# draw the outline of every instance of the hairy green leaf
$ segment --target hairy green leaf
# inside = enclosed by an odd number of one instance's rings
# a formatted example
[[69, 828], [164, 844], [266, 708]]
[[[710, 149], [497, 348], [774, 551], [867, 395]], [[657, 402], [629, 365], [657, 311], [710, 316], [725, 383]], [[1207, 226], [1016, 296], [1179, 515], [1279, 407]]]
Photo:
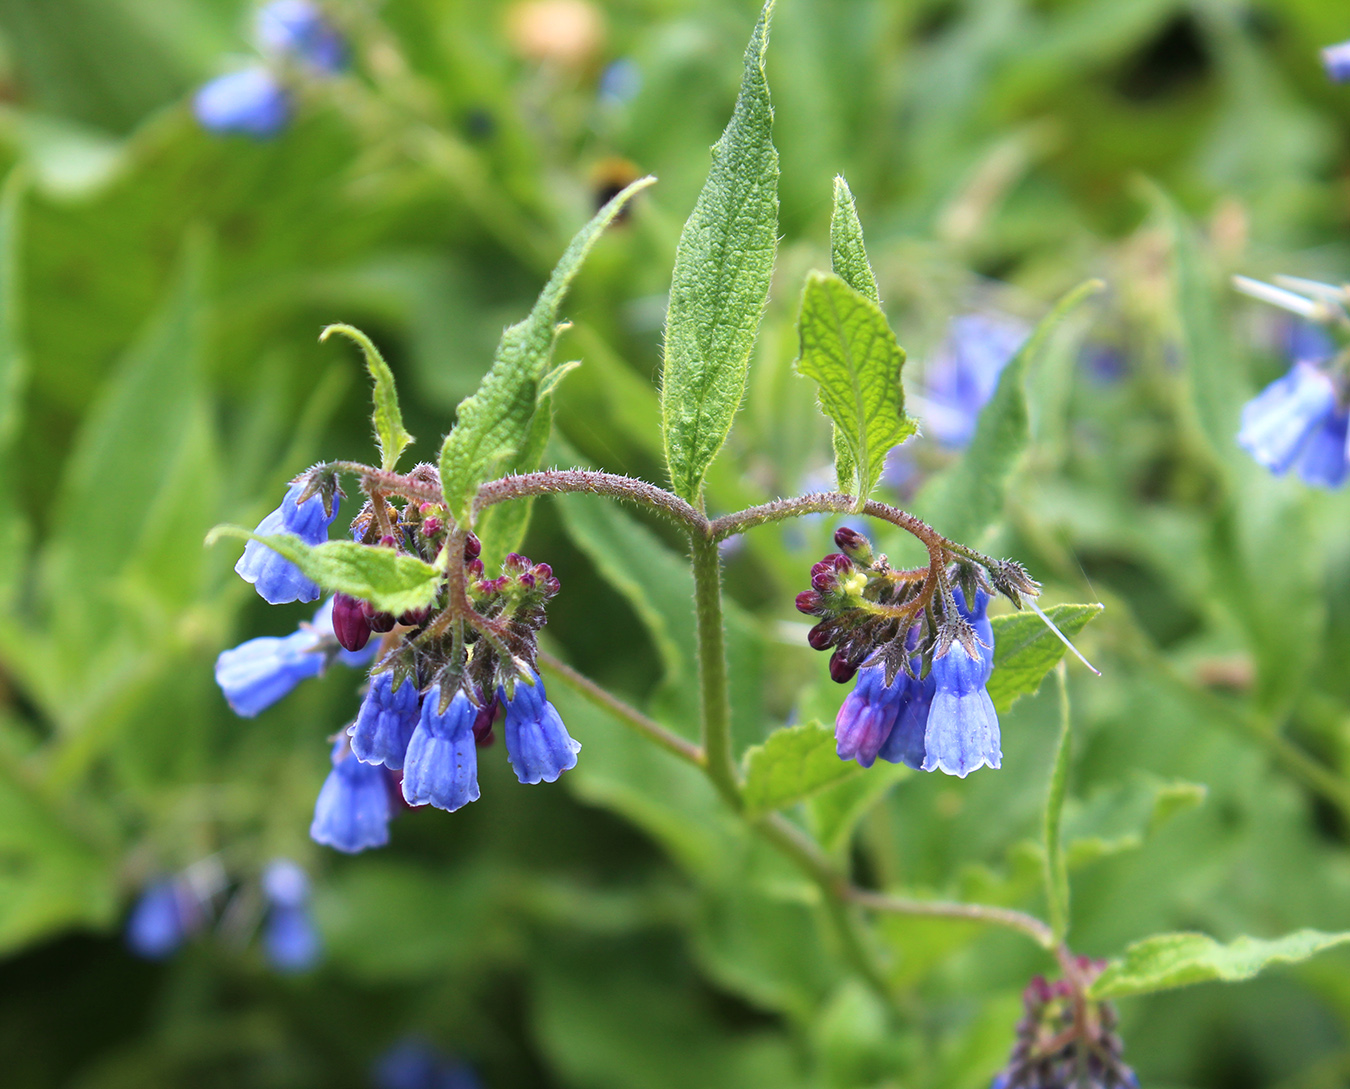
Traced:
[[743, 794], [747, 815], [752, 818], [798, 803], [828, 787], [861, 774], [863, 769], [855, 762], [842, 760], [837, 756], [834, 732], [816, 721], [775, 730], [763, 744], [750, 748], [745, 755], [746, 780]]
[[[998, 713], [1005, 713], [1020, 696], [1034, 694], [1045, 676], [1067, 652], [1065, 646], [1040, 618], [1028, 611], [992, 618], [994, 637], [994, 670], [986, 687]], [[1071, 638], [1084, 628], [1088, 622], [1103, 610], [1101, 604], [1062, 604], [1045, 609], [1046, 614], [1067, 637]]]
[[811, 826], [818, 840], [828, 851], [839, 852], [845, 849], [856, 826], [893, 784], [913, 774], [905, 765], [879, 761], [872, 768], [827, 787], [809, 799], [808, 808]]
[[[533, 512], [534, 496], [496, 504], [481, 513], [475, 530], [482, 544], [482, 557], [486, 571], [495, 572], [507, 555], [518, 550], [523, 542]], [[513, 473], [533, 472], [539, 468], [552, 430], [553, 398], [547, 394], [542, 396], [524, 445], [515, 460], [504, 470]]]
[[842, 175], [834, 178], [834, 203], [830, 230], [832, 271], [851, 287], [875, 304], [880, 305], [880, 297], [874, 274], [866, 253], [862, 229], [851, 190]]
[[1304, 929], [1277, 939], [1264, 940], [1243, 936], [1225, 945], [1202, 933], [1173, 933], [1153, 936], [1128, 946], [1123, 957], [1112, 961], [1092, 985], [1089, 993], [1098, 999], [1146, 994], [1207, 981], [1239, 982], [1252, 978], [1272, 964], [1301, 962], [1327, 949], [1350, 943], [1350, 932], [1333, 933]]
[[744, 75], [732, 118], [712, 152], [712, 168], [678, 242], [666, 322], [662, 392], [663, 439], [673, 491], [697, 506], [704, 476], [728, 436], [745, 389], [750, 356], [769, 291], [777, 243], [778, 157], [771, 138], [772, 110], [764, 64], [773, 0], [764, 5], [746, 51]]
[[333, 540], [311, 547], [292, 534], [260, 535], [238, 526], [216, 526], [207, 537], [208, 546], [223, 537], [259, 541], [292, 562], [309, 578], [325, 590], [345, 593], [369, 602], [379, 610], [396, 615], [430, 605], [435, 598], [442, 577], [436, 569], [419, 558], [387, 548], [363, 545], [355, 541]]
[[847, 458], [836, 463], [840, 488], [864, 501], [880, 477], [888, 451], [916, 431], [915, 421], [906, 416], [900, 377], [905, 357], [878, 305], [834, 275], [813, 272], [808, 276], [801, 303], [799, 372], [819, 383], [819, 405], [834, 424], [835, 448], [846, 450]]
[[478, 390], [459, 404], [455, 426], [445, 439], [440, 456], [440, 476], [450, 514], [460, 525], [471, 525], [473, 499], [479, 486], [510, 466], [529, 442], [533, 421], [543, 399], [562, 299], [597, 238], [633, 196], [656, 179], [647, 177], [634, 182], [608, 202], [572, 240], [528, 317], [503, 332], [492, 366]]
[[363, 352], [367, 368], [374, 383], [373, 392], [374, 409], [372, 419], [381, 455], [381, 467], [386, 470], [394, 469], [402, 452], [414, 439], [404, 428], [393, 374], [376, 347], [366, 334], [347, 324], [340, 323], [327, 326], [321, 333], [319, 338], [322, 343], [333, 333], [339, 333], [356, 343]]
[[974, 437], [963, 457], [952, 469], [938, 477], [918, 495], [918, 511], [940, 532], [955, 540], [972, 542], [1001, 515], [1010, 478], [1028, 445], [1030, 431], [1026, 389], [1026, 375], [1048, 349], [1053, 332], [1077, 307], [1105, 286], [1098, 280], [1089, 280], [1070, 291], [1058, 301], [1003, 370], [993, 396], [980, 412]]

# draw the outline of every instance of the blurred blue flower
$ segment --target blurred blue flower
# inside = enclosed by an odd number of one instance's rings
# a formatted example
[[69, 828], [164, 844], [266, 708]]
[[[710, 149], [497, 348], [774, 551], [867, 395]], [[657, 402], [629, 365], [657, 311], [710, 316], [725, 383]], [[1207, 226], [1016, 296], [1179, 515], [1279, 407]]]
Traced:
[[[250, 540], [235, 567], [236, 572], [246, 581], [254, 585], [259, 595], [272, 605], [297, 601], [313, 601], [319, 597], [320, 588], [288, 560], [259, 541]], [[332, 514], [325, 512], [322, 498], [316, 493], [301, 503], [296, 502], [307, 486], [301, 480], [290, 485], [280, 506], [261, 521], [254, 532], [260, 535], [288, 533], [298, 536], [304, 544], [315, 546], [327, 540], [328, 529], [338, 512], [339, 500], [334, 495]]]
[[331, 753], [332, 767], [317, 798], [310, 836], [316, 842], [350, 854], [385, 845], [389, 840], [388, 824], [393, 814], [393, 803], [389, 773], [382, 767], [361, 763], [351, 752], [345, 733], [335, 743]]
[[126, 943], [133, 953], [146, 959], [164, 959], [176, 951], [186, 938], [200, 927], [202, 920], [201, 910], [193, 893], [183, 882], [173, 879], [163, 879], [153, 883], [145, 889], [128, 919], [125, 934]]
[[622, 57], [613, 61], [604, 69], [599, 82], [599, 96], [602, 102], [617, 106], [628, 102], [635, 98], [640, 91], [643, 81], [640, 67], [632, 58]]
[[393, 672], [383, 672], [375, 675], [355, 721], [349, 729], [352, 750], [362, 762], [381, 765], [394, 770], [402, 769], [409, 742], [420, 717], [419, 696], [416, 683], [408, 677], [395, 691]]
[[258, 637], [222, 652], [218, 657], [215, 668], [215, 678], [232, 710], [242, 717], [253, 717], [285, 696], [302, 680], [320, 675], [323, 671], [326, 657], [321, 648], [321, 639], [311, 628], [303, 627], [286, 637]]
[[508, 701], [504, 691], [499, 690], [499, 699], [505, 703], [505, 743], [509, 760], [521, 783], [555, 782], [561, 773], [576, 766], [580, 743], [570, 737], [555, 707], [547, 700], [543, 680], [535, 672], [533, 685], [517, 682], [513, 697]]
[[1004, 315], [973, 313], [951, 319], [947, 336], [925, 370], [925, 390], [921, 398], [916, 399], [924, 433], [951, 447], [964, 447], [973, 437], [979, 412], [994, 392], [1001, 372], [1029, 335], [1029, 327], [1025, 323]]
[[194, 96], [193, 111], [200, 124], [209, 131], [224, 134], [240, 134], [261, 138], [273, 136], [283, 128], [289, 119], [291, 110], [289, 94], [271, 72], [263, 66], [254, 66], [220, 76], [203, 85]]
[[1321, 54], [1324, 67], [1330, 79], [1335, 82], [1345, 82], [1350, 81], [1350, 41], [1322, 48]]
[[476, 746], [473, 728], [478, 710], [462, 691], [457, 691], [443, 715], [439, 710], [440, 688], [436, 684], [424, 696], [420, 719], [409, 742], [404, 761], [402, 791], [409, 805], [429, 804], [447, 811], [454, 811], [479, 797]]
[[425, 1041], [415, 1037], [406, 1039], [394, 1045], [378, 1058], [372, 1068], [372, 1083], [376, 1089], [481, 1089], [481, 1082], [473, 1070], [466, 1065], [452, 1060], [442, 1052]]
[[1346, 477], [1347, 410], [1340, 403], [1331, 376], [1311, 363], [1300, 360], [1285, 374], [1243, 407], [1238, 441], [1258, 462], [1278, 476], [1294, 467], [1307, 484], [1328, 487], [1339, 485]]
[[301, 907], [309, 901], [310, 885], [308, 876], [300, 866], [292, 860], [282, 858], [271, 861], [261, 875], [261, 886], [265, 897], [271, 905], [285, 907]]
[[315, 966], [320, 959], [321, 943], [308, 906], [295, 908], [287, 907], [273, 907], [269, 912], [263, 927], [263, 948], [269, 962], [277, 971], [287, 973], [303, 972]]
[[346, 48], [342, 37], [325, 16], [321, 9], [309, 0], [273, 0], [259, 9], [256, 20], [257, 41], [263, 50], [284, 57], [292, 57], [321, 72], [332, 73], [341, 69], [346, 60]]
[[944, 654], [934, 659], [930, 674], [935, 686], [924, 736], [925, 757], [921, 768], [926, 771], [939, 770], [962, 778], [983, 765], [996, 769], [1001, 765], [1001, 739], [997, 715], [985, 686], [993, 670], [993, 633], [986, 614], [988, 594], [978, 590], [975, 610], [968, 610], [957, 589], [958, 609], [974, 628], [980, 645], [974, 657], [957, 641]]

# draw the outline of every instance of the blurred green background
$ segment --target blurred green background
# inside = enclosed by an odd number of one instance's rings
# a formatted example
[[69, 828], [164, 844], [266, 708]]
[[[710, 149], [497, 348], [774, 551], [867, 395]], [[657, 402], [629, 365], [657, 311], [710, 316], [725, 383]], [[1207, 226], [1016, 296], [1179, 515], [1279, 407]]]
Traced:
[[[17, 215], [1, 242], [7, 358], [0, 411], [0, 1083], [14, 1087], [361, 1086], [373, 1057], [410, 1032], [472, 1061], [488, 1087], [982, 1087], [1007, 1057], [1023, 984], [1049, 964], [1023, 940], [953, 922], [890, 920], [880, 929], [903, 1000], [896, 1018], [847, 973], [801, 877], [723, 817], [707, 784], [564, 692], [555, 697], [585, 751], [556, 787], [520, 788], [497, 747], [483, 753], [483, 800], [457, 813], [405, 813], [387, 849], [348, 859], [312, 846], [306, 834], [331, 735], [357, 708], [355, 676], [339, 668], [252, 721], [232, 716], [211, 679], [216, 654], [248, 636], [290, 632], [307, 607], [268, 608], [230, 572], [235, 550], [200, 543], [214, 522], [255, 522], [312, 460], [370, 457], [367, 389], [350, 345], [316, 342], [322, 325], [345, 320], [369, 332], [396, 370], [415, 454], [428, 459], [488, 364], [502, 326], [524, 315], [554, 260], [606, 186], [631, 169], [660, 177], [627, 222], [602, 240], [569, 300], [560, 358], [584, 361], [557, 394], [557, 433], [586, 462], [662, 481], [655, 375], [673, 246], [733, 102], [753, 1], [635, 0], [572, 6], [564, 31], [541, 32], [541, 8], [480, 0], [335, 0], [330, 11], [353, 45], [349, 73], [305, 84], [295, 123], [269, 142], [204, 134], [187, 106], [194, 88], [249, 54], [250, 5], [242, 0], [0, 0], [0, 151]], [[769, 63], [783, 171], [779, 266], [741, 417], [708, 483], [714, 513], [817, 486], [830, 467], [829, 431], [792, 364], [801, 276], [826, 263], [832, 175], [853, 185], [888, 314], [919, 375], [953, 315], [989, 307], [1031, 318], [1090, 274], [1109, 288], [1031, 381], [1033, 446], [986, 550], [1021, 558], [1054, 600], [1107, 604], [1082, 642], [1105, 676], [1072, 675], [1078, 738], [1068, 818], [1075, 887], [1074, 948], [1102, 956], [1160, 928], [1271, 936], [1306, 925], [1350, 930], [1350, 525], [1345, 496], [1269, 479], [1231, 440], [1237, 405], [1286, 366], [1275, 317], [1227, 296], [1225, 274], [1344, 276], [1350, 209], [1350, 89], [1326, 81], [1316, 50], [1350, 35], [1350, 10], [1325, 0], [834, 0], [779, 0]], [[861, 882], [1041, 909], [1034, 840], [1058, 710], [1045, 692], [1004, 716], [1004, 769], [961, 780], [912, 775], [837, 819], [835, 845]], [[582, 671], [678, 724], [689, 718], [693, 669], [680, 541], [629, 513], [573, 501], [538, 504], [525, 551], [561, 577], [547, 645]], [[1234, 988], [1211, 985], [1122, 1004], [1127, 1056], [1146, 1086], [1309, 1089], [1350, 1085], [1350, 956], [1338, 954]], [[754, 531], [728, 560], [738, 745], [752, 744], [792, 717], [831, 717], [843, 693], [804, 645], [792, 604], [831, 529], [814, 522]], [[164, 964], [133, 959], [120, 937], [127, 908], [148, 879], [214, 856], [242, 890], [279, 854], [312, 872], [326, 957], [312, 974], [278, 977], [243, 930], [203, 934]], [[950, 456], [916, 439], [917, 473], [939, 473]]]

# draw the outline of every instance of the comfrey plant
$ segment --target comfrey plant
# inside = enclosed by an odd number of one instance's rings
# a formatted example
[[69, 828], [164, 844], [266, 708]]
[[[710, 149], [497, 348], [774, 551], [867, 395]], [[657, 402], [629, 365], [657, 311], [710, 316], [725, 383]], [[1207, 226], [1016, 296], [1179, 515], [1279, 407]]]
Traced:
[[[641, 178], [618, 193], [572, 240], [527, 318], [506, 329], [481, 387], [463, 402], [435, 460], [399, 469], [408, 445], [392, 374], [370, 338], [346, 324], [325, 329], [356, 342], [373, 381], [378, 462], [323, 461], [294, 477], [279, 507], [253, 530], [225, 525], [212, 533], [248, 541], [237, 570], [269, 602], [313, 601], [330, 592], [332, 604], [296, 636], [225, 652], [218, 673], [230, 701], [253, 714], [342, 654], [374, 653], [357, 718], [328, 737], [332, 767], [319, 790], [310, 835], [347, 853], [388, 843], [391, 817], [404, 805], [455, 810], [479, 798], [478, 759], [501, 718], [507, 758], [522, 784], [552, 783], [578, 763], [580, 746], [548, 697], [543, 676], [703, 774], [729, 811], [814, 881], [826, 918], [851, 969], [901, 1018], [891, 970], [868, 929], [868, 914], [936, 916], [1002, 926], [1030, 938], [1061, 968], [1061, 983], [1036, 982], [1014, 1056], [998, 1085], [1132, 1085], [1106, 1000], [1205, 979], [1244, 979], [1272, 960], [1297, 959], [1349, 937], [1305, 931], [1277, 941], [1221, 945], [1202, 935], [1161, 935], [1138, 944], [1099, 971], [1069, 950], [1069, 884], [1060, 828], [1071, 750], [1063, 646], [1101, 606], [1038, 607], [1039, 586], [1018, 562], [986, 555], [954, 537], [974, 537], [995, 519], [1012, 463], [1028, 443], [1024, 378], [1058, 323], [1101, 285], [1089, 282], [1066, 296], [998, 371], [964, 454], [927, 501], [933, 523], [871, 498], [889, 452], [918, 429], [905, 410], [901, 350], [884, 314], [851, 193], [842, 178], [835, 181], [830, 270], [808, 273], [800, 301], [798, 373], [815, 384], [820, 408], [832, 424], [837, 488], [711, 517], [705, 503], [705, 476], [726, 441], [742, 398], [777, 255], [778, 163], [764, 62], [773, 0], [752, 32], [734, 115], [713, 151], [711, 172], [677, 245], [665, 330], [661, 406], [668, 486], [580, 467], [540, 469], [549, 441], [553, 391], [572, 366], [552, 363], [565, 292], [600, 234], [653, 179]], [[959, 777], [1003, 764], [999, 712], [1056, 670], [1064, 715], [1045, 808], [1043, 850], [1047, 920], [998, 905], [909, 898], [856, 885], [839, 849], [795, 816], [811, 794], [880, 760]], [[635, 505], [671, 523], [689, 542], [697, 665], [698, 740], [690, 740], [540, 650], [537, 638], [560, 586], [550, 567], [519, 555], [534, 497], [581, 492]], [[894, 566], [857, 529], [839, 529], [836, 553], [815, 564], [796, 608], [816, 619], [806, 642], [830, 653], [829, 675], [854, 689], [841, 702], [833, 732], [813, 721], [777, 729], [739, 761], [734, 751], [719, 544], [768, 524], [823, 514], [867, 519], [877, 533], [914, 538], [925, 560], [913, 569]], [[354, 512], [345, 532], [329, 535], [342, 509]]]

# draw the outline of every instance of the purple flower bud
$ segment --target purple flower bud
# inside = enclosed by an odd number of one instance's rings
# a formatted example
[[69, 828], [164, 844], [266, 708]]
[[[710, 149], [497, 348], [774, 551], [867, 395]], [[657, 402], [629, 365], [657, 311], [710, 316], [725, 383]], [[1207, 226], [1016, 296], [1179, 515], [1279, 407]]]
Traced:
[[[320, 595], [319, 587], [288, 560], [259, 541], [250, 540], [235, 567], [236, 572], [246, 581], [254, 585], [259, 595], [271, 604], [316, 600]], [[304, 482], [296, 482], [290, 486], [280, 506], [261, 521], [254, 532], [260, 535], [288, 533], [298, 536], [303, 543], [313, 546], [327, 540], [328, 529], [338, 512], [338, 498], [334, 495], [332, 515], [325, 512], [322, 498], [317, 493], [298, 505], [297, 500], [305, 489]]]
[[351, 753], [345, 733], [335, 742], [331, 755], [333, 766], [318, 796], [309, 835], [317, 842], [347, 853], [353, 853], [387, 844], [389, 838], [388, 825], [392, 812], [388, 772], [381, 767], [362, 763]]
[[482, 548], [481, 541], [471, 532], [466, 536], [464, 548], [464, 556], [466, 561], [476, 560], [480, 556]]
[[336, 639], [343, 648], [351, 652], [361, 651], [369, 640], [372, 630], [370, 623], [364, 612], [363, 604], [360, 600], [343, 593], [339, 593], [334, 596], [332, 610], [332, 625]]
[[432, 609], [429, 605], [420, 609], [407, 611], [398, 617], [398, 624], [410, 627], [419, 627], [426, 623], [432, 613]]
[[866, 564], [871, 562], [872, 550], [871, 543], [865, 535], [848, 526], [841, 526], [835, 531], [834, 538], [837, 547], [854, 562]]
[[556, 709], [547, 699], [542, 679], [535, 672], [533, 686], [520, 681], [516, 684], [513, 697], [508, 700], [503, 690], [499, 689], [498, 698], [506, 705], [505, 738], [508, 758], [521, 783], [555, 782], [562, 773], [576, 765], [580, 743], [570, 737]]
[[421, 523], [422, 533], [428, 537], [434, 537], [440, 535], [444, 528], [444, 523], [440, 518], [434, 517], [428, 517]]
[[494, 696], [483, 703], [478, 709], [473, 726], [475, 742], [479, 747], [490, 747], [494, 740], [492, 731], [499, 705], [498, 699]]
[[126, 943], [132, 952], [143, 958], [157, 960], [166, 958], [177, 950], [185, 939], [199, 928], [203, 920], [200, 906], [191, 890], [182, 882], [171, 878], [155, 882], [146, 888], [129, 917], [125, 934]]
[[838, 632], [835, 625], [829, 621], [824, 621], [810, 628], [807, 637], [808, 645], [815, 650], [822, 651], [832, 646], [838, 636]]
[[482, 577], [484, 573], [484, 566], [482, 560], [475, 558], [465, 563], [465, 568], [466, 576], [471, 579], [477, 579]]
[[351, 747], [357, 758], [366, 764], [381, 764], [393, 770], [402, 769], [410, 740], [420, 718], [419, 695], [416, 684], [409, 677], [395, 690], [393, 671], [375, 674], [355, 721], [348, 731], [351, 738]]
[[837, 683], [843, 684], [852, 679], [857, 672], [859, 667], [858, 663], [850, 660], [843, 652], [843, 648], [836, 648], [829, 661], [829, 670], [831, 678]]
[[796, 609], [806, 615], [818, 615], [822, 605], [822, 599], [820, 593], [814, 590], [800, 592], [796, 597], [795, 604]]
[[[323, 636], [331, 636], [336, 640], [332, 617], [336, 599], [334, 595], [321, 604], [309, 624], [315, 632]], [[343, 664], [352, 668], [360, 668], [368, 665], [375, 655], [378, 648], [377, 645], [369, 645], [358, 651], [340, 649], [337, 654], [337, 659]]]
[[241, 134], [259, 138], [271, 137], [280, 131], [289, 120], [291, 109], [288, 93], [270, 72], [261, 65], [219, 76], [204, 85], [197, 91], [193, 101], [193, 110], [200, 124], [209, 131], [222, 134]]
[[342, 69], [346, 58], [346, 48], [342, 37], [328, 21], [318, 6], [308, 0], [273, 0], [258, 10], [256, 25], [258, 43], [264, 51], [293, 58], [320, 72], [331, 73]]
[[440, 686], [435, 684], [425, 695], [419, 721], [410, 740], [404, 760], [402, 789], [405, 800], [411, 805], [429, 804], [448, 811], [454, 811], [479, 797], [476, 749], [473, 732], [477, 709], [462, 691], [457, 691], [444, 714], [440, 713]]

